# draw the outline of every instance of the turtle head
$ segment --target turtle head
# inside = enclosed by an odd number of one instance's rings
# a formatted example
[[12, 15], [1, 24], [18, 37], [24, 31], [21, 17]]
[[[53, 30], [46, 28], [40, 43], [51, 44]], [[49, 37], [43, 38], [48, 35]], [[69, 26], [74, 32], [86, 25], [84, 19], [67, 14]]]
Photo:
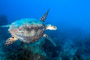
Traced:
[[58, 28], [56, 26], [49, 24], [46, 26], [46, 30], [56, 30]]

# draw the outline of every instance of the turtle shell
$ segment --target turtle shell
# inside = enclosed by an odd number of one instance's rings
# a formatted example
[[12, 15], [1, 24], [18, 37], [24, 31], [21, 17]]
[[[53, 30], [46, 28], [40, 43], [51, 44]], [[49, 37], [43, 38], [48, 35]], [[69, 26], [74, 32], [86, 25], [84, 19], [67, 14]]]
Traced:
[[9, 31], [12, 35], [12, 36], [16, 37], [21, 41], [25, 43], [32, 43], [37, 41], [41, 38], [42, 38], [43, 35], [45, 30], [45, 25], [42, 21], [35, 19], [29, 19], [28, 18], [24, 19], [18, 20], [11, 24], [10, 29], [9, 27]]

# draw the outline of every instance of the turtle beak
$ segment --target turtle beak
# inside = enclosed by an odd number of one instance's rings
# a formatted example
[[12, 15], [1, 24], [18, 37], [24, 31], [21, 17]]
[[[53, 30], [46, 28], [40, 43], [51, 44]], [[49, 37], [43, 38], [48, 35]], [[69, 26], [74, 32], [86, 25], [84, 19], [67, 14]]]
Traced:
[[58, 27], [54, 26], [53, 30], [57, 30], [57, 28]]
[[51, 30], [57, 30], [57, 27], [56, 26], [52, 26], [48, 28]]
[[49, 25], [45, 28], [48, 30], [57, 30], [57, 27], [53, 25]]

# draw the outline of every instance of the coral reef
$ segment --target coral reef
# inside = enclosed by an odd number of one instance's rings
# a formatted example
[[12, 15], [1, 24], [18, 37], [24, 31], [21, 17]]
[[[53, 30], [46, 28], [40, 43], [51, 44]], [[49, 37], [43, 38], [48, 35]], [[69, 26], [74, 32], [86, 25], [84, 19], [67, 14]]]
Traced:
[[[53, 31], [53, 34], [52, 31], [46, 31], [46, 32], [53, 40], [57, 45], [56, 47], [54, 46], [53, 45], [51, 42], [44, 38], [43, 38], [40, 40], [34, 43], [28, 44], [30, 43], [26, 44], [25, 44], [19, 41], [17, 41], [11, 45], [9, 46], [5, 46], [4, 43], [7, 38], [10, 37], [10, 34], [6, 33], [8, 32], [6, 27], [5, 31], [3, 28], [0, 28], [0, 43], [1, 41], [0, 45], [1, 49], [0, 47], [0, 60], [90, 60], [90, 40], [89, 36], [81, 38], [81, 37], [79, 36], [84, 35], [80, 33], [81, 35], [78, 34], [74, 35], [73, 35], [74, 33], [73, 32], [69, 31], [71, 32], [67, 31], [65, 32], [66, 31], [62, 32], [58, 31]], [[66, 32], [69, 32], [69, 33], [68, 33]], [[70, 32], [72, 33], [70, 34], [71, 33]]]

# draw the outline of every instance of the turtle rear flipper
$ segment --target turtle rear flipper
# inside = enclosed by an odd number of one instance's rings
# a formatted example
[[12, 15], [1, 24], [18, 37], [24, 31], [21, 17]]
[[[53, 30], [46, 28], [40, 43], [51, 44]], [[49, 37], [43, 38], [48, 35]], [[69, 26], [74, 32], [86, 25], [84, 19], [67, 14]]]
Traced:
[[11, 25], [2, 25], [4, 26], [0, 26], [1, 27], [9, 27]]
[[14, 37], [11, 37], [7, 39], [5, 43], [6, 46], [10, 45], [16, 41], [18, 40], [18, 39]]
[[43, 37], [44, 37], [48, 40], [56, 47], [55, 41], [54, 43], [53, 40], [46, 34], [44, 34]]

